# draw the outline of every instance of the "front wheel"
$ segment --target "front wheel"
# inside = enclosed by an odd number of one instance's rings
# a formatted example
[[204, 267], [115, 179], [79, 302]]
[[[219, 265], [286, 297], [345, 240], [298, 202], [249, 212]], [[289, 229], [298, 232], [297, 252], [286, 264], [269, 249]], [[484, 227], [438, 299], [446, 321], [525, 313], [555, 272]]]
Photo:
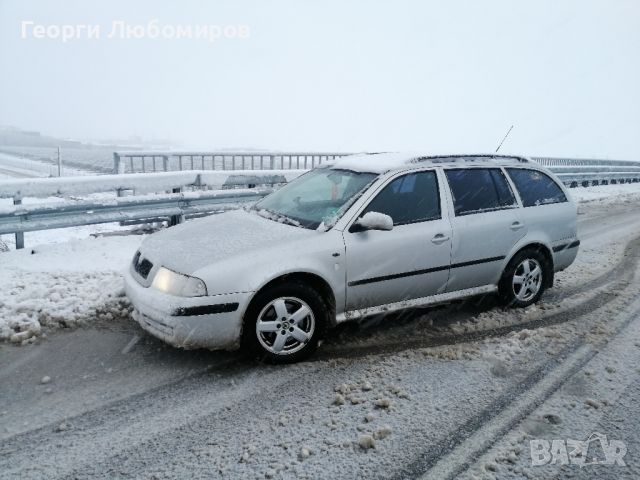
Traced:
[[251, 303], [246, 313], [243, 328], [243, 347], [254, 357], [272, 363], [293, 363], [308, 357], [316, 349], [328, 323], [328, 310], [321, 296], [313, 289], [305, 285], [296, 283], [283, 283], [258, 294]]
[[522, 308], [526, 307], [538, 301], [542, 294], [550, 274], [549, 269], [549, 263], [544, 255], [536, 250], [528, 249], [520, 252], [514, 256], [507, 266], [504, 272], [499, 285], [499, 294], [504, 304], [511, 307]]

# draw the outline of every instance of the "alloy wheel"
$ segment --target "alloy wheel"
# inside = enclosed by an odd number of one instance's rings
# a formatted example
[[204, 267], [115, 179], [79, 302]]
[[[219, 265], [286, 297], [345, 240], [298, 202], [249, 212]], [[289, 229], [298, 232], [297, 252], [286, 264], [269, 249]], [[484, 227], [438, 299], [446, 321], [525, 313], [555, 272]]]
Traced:
[[289, 355], [302, 350], [312, 337], [315, 330], [315, 317], [310, 307], [303, 300], [293, 297], [279, 297], [269, 302], [260, 312], [256, 325], [256, 335], [261, 345], [268, 351], [277, 355]]
[[527, 302], [536, 296], [540, 290], [542, 285], [542, 269], [540, 264], [536, 259], [528, 258], [521, 262], [516, 269], [512, 280], [513, 292], [517, 299], [523, 302]]

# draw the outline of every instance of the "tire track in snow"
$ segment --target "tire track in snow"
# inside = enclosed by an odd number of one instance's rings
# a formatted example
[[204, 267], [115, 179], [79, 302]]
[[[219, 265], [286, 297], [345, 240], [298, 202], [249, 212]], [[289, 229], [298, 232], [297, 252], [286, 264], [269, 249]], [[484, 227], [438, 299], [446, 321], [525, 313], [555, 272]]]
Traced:
[[555, 357], [541, 366], [513, 389], [505, 393], [479, 415], [470, 419], [453, 436], [449, 436], [423, 454], [419, 460], [396, 478], [406, 478], [405, 473], [411, 478], [434, 479], [448, 479], [455, 478], [465, 471], [483, 454], [541, 405], [598, 354], [599, 350], [615, 338], [623, 334], [625, 330], [640, 314], [640, 307], [627, 314], [617, 327], [612, 335], [595, 344], [588, 344], [585, 340], [587, 333], [577, 338]]
[[[625, 311], [621, 318], [611, 320], [608, 324], [614, 326], [613, 332], [598, 342], [588, 341], [586, 337], [591, 334], [591, 328], [585, 327], [585, 332], [577, 337], [556, 355], [540, 366], [525, 379], [504, 393], [480, 413], [469, 419], [459, 428], [445, 436], [427, 450], [421, 453], [411, 465], [398, 473], [394, 478], [432, 478], [437, 479], [454, 478], [471, 466], [471, 464], [547, 399], [598, 353], [599, 348], [621, 334], [630, 323], [638, 318], [640, 311], [637, 299], [639, 289], [634, 274], [638, 264], [638, 254], [631, 261], [634, 267], [630, 274], [625, 274], [625, 279], [615, 283], [628, 289], [629, 302], [633, 305], [631, 312]], [[601, 305], [587, 313], [596, 313], [599, 308], [620, 297], [619, 293], [610, 293]], [[635, 240], [631, 246], [638, 252], [639, 241]], [[560, 323], [546, 320], [544, 326]]]
[[[306, 363], [288, 366], [289, 372], [283, 376], [280, 367], [247, 368], [247, 363], [231, 364], [217, 366], [218, 372], [213, 379], [210, 371], [189, 376], [169, 386], [165, 385], [112, 403], [74, 417], [67, 418], [64, 422], [68, 429], [61, 430], [59, 422], [13, 436], [0, 442], [0, 476], [20, 478], [24, 476], [78, 478], [72, 473], [83, 466], [99, 463], [119, 454], [134, 449], [139, 445], [195, 423], [201, 418], [213, 416], [218, 412], [232, 409], [238, 402], [247, 401], [296, 381], [297, 376], [314, 374], [320, 367]], [[60, 445], [56, 437], [61, 431], [65, 433], [64, 444]], [[37, 465], [32, 462], [33, 458], [39, 458]]]

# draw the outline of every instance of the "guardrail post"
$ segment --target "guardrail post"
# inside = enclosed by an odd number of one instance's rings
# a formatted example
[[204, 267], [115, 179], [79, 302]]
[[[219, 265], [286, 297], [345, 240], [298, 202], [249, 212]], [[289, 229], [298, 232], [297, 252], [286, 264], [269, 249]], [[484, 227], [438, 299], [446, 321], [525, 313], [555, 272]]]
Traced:
[[57, 163], [58, 173], [58, 177], [61, 177], [62, 175], [62, 165], [61, 148], [59, 145], [57, 148]]
[[201, 187], [205, 186], [205, 185], [202, 180], [202, 175], [197, 173], [196, 178], [192, 186]]
[[[184, 215], [171, 215], [169, 219], [169, 227], [174, 226], [184, 222]], [[182, 189], [179, 187], [172, 189], [172, 193], [181, 193]]]
[[[15, 235], [15, 239], [16, 249], [23, 249], [24, 247], [24, 233], [22, 232], [16, 232]], [[13, 204], [16, 205], [20, 205], [22, 204], [22, 200], [20, 196], [15, 196], [13, 199]]]
[[118, 152], [114, 152], [113, 155], [114, 164], [114, 168], [113, 173], [115, 174], [119, 174], [124, 173], [124, 165], [122, 164], [120, 156]]
[[164, 155], [162, 156], [163, 160], [163, 168], [165, 172], [169, 171], [169, 157], [168, 155]]

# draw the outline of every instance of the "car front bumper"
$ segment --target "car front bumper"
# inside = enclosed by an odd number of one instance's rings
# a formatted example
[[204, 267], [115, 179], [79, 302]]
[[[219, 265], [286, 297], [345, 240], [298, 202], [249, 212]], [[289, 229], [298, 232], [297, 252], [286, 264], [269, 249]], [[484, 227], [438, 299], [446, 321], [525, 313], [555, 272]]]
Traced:
[[238, 293], [197, 297], [178, 297], [161, 292], [150, 287], [145, 287], [139, 284], [129, 271], [125, 275], [125, 291], [134, 308], [133, 317], [141, 327], [152, 335], [176, 347], [188, 349], [205, 348], [214, 350], [221, 349], [233, 350], [239, 347], [242, 325], [242, 317], [253, 292]]

